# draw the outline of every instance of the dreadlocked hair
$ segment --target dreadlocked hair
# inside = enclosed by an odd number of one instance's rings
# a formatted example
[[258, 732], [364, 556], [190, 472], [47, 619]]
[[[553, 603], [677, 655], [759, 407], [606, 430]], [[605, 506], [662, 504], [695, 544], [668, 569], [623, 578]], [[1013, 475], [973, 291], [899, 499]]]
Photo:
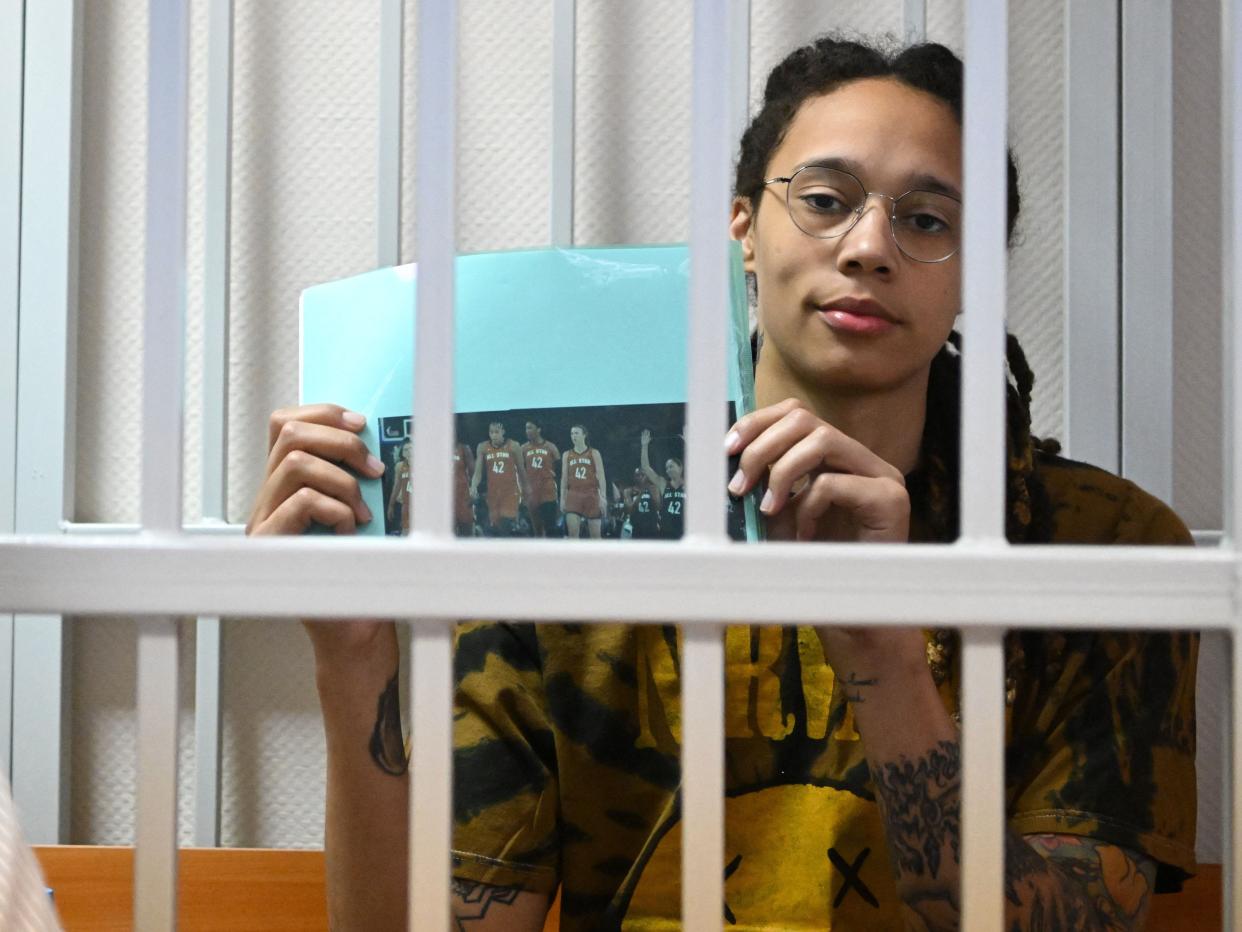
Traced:
[[[910, 479], [911, 508], [930, 531], [933, 541], [952, 541], [959, 533], [961, 350], [961, 335], [953, 330], [948, 341], [932, 361], [928, 385], [927, 412], [921, 446], [923, 462]], [[1035, 377], [1017, 337], [1008, 333], [1006, 358], [1010, 376], [1006, 388], [1006, 438], [1007, 482], [1006, 537], [1012, 543], [1045, 543], [1051, 541], [1053, 529], [1053, 508], [1045, 486], [1037, 470], [1037, 456], [1058, 454], [1061, 445], [1055, 440], [1032, 436], [1030, 406]]]

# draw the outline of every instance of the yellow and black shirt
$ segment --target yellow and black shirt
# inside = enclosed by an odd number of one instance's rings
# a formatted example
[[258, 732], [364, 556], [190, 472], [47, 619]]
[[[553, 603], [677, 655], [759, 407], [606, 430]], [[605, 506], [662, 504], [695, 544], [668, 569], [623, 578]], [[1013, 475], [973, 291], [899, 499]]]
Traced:
[[[477, 623], [458, 626], [456, 661], [454, 874], [480, 882], [562, 894], [561, 929], [680, 929], [679, 636], [676, 626]], [[725, 926], [742, 930], [899, 929], [895, 886], [865, 755], [850, 708], [811, 628], [729, 627], [726, 638], [726, 754]], [[1198, 639], [1192, 634], [1143, 632], [1101, 633], [1077, 630], [1010, 635], [1008, 640], [1007, 809], [1016, 832], [1082, 834], [1144, 852], [1160, 863], [1156, 889], [1175, 889], [1193, 868], [1196, 801], [1194, 691]], [[1041, 455], [1040, 472], [1055, 509], [1054, 543], [1181, 544], [1190, 536], [1174, 512], [1129, 482], [1089, 466]], [[956, 713], [959, 672], [953, 637], [928, 631], [928, 659], [948, 711]]]

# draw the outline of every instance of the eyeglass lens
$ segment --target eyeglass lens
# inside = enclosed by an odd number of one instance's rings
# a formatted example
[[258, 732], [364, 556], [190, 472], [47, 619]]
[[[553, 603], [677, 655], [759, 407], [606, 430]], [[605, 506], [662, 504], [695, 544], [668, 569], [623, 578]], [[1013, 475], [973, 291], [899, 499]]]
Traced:
[[[867, 193], [858, 180], [849, 174], [826, 168], [808, 167], [797, 172], [789, 184], [787, 204], [795, 225], [809, 235], [824, 239], [844, 235], [856, 223], [865, 204]], [[938, 193], [916, 190], [904, 194], [893, 203], [892, 226], [897, 245], [911, 258], [922, 261], [940, 261], [953, 254], [960, 245], [961, 205], [954, 199]]]

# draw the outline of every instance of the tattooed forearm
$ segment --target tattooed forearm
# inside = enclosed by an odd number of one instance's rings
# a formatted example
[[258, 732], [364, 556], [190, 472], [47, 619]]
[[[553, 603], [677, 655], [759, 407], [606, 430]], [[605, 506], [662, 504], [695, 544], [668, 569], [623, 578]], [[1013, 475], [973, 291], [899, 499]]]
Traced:
[[454, 877], [451, 880], [451, 888], [454, 900], [456, 926], [459, 932], [465, 932], [468, 922], [485, 918], [490, 908], [495, 904], [512, 905], [522, 891], [521, 886], [494, 886]]
[[[861, 678], [851, 671], [842, 682], [846, 690], [845, 698], [852, 703], [858, 704], [866, 701], [861, 688], [878, 685], [878, 678]], [[851, 687], [853, 691], [849, 692]]]
[[[1056, 834], [1026, 838], [1011, 832], [1006, 836], [1005, 893], [1005, 928], [1014, 932], [1069, 929], [1106, 932], [1141, 929], [1155, 870], [1153, 861], [1097, 840]], [[907, 927], [916, 930], [955, 930], [959, 927], [960, 825], [961, 762], [958, 742], [941, 741], [923, 757], [871, 764], [871, 769]]]
[[398, 673], [394, 673], [378, 699], [376, 719], [370, 741], [370, 753], [377, 766], [386, 774], [400, 776], [406, 773], [408, 765], [401, 725]]

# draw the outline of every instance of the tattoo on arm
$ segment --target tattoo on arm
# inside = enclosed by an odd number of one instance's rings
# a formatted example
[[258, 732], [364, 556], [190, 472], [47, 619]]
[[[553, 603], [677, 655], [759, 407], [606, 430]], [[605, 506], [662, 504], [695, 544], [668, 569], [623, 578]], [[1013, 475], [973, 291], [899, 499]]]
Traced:
[[[1092, 838], [1063, 835], [1020, 836], [1010, 831], [1006, 838], [1005, 888], [1007, 929], [1014, 932], [1069, 929], [1105, 932], [1130, 932], [1142, 928], [1155, 875], [1155, 863], [1148, 858]], [[960, 809], [961, 773], [960, 747], [957, 742], [941, 741], [923, 757], [873, 764], [871, 769], [907, 927], [918, 930], [955, 930], [959, 927]]]
[[394, 776], [403, 776], [407, 771], [408, 765], [401, 725], [398, 673], [395, 672], [378, 698], [376, 719], [370, 741], [370, 753], [374, 762], [384, 773]]
[[[849, 702], [857, 704], [862, 703], [866, 701], [862, 694], [861, 689], [863, 687], [873, 686], [878, 684], [878, 678], [860, 678], [852, 670], [842, 682], [847, 691], [845, 697]], [[848, 692], [852, 686], [853, 692]]]
[[456, 925], [459, 932], [465, 932], [467, 927], [466, 923], [485, 918], [489, 910], [495, 904], [512, 905], [522, 891], [522, 886], [494, 886], [454, 877], [451, 880], [451, 888], [454, 899]]

